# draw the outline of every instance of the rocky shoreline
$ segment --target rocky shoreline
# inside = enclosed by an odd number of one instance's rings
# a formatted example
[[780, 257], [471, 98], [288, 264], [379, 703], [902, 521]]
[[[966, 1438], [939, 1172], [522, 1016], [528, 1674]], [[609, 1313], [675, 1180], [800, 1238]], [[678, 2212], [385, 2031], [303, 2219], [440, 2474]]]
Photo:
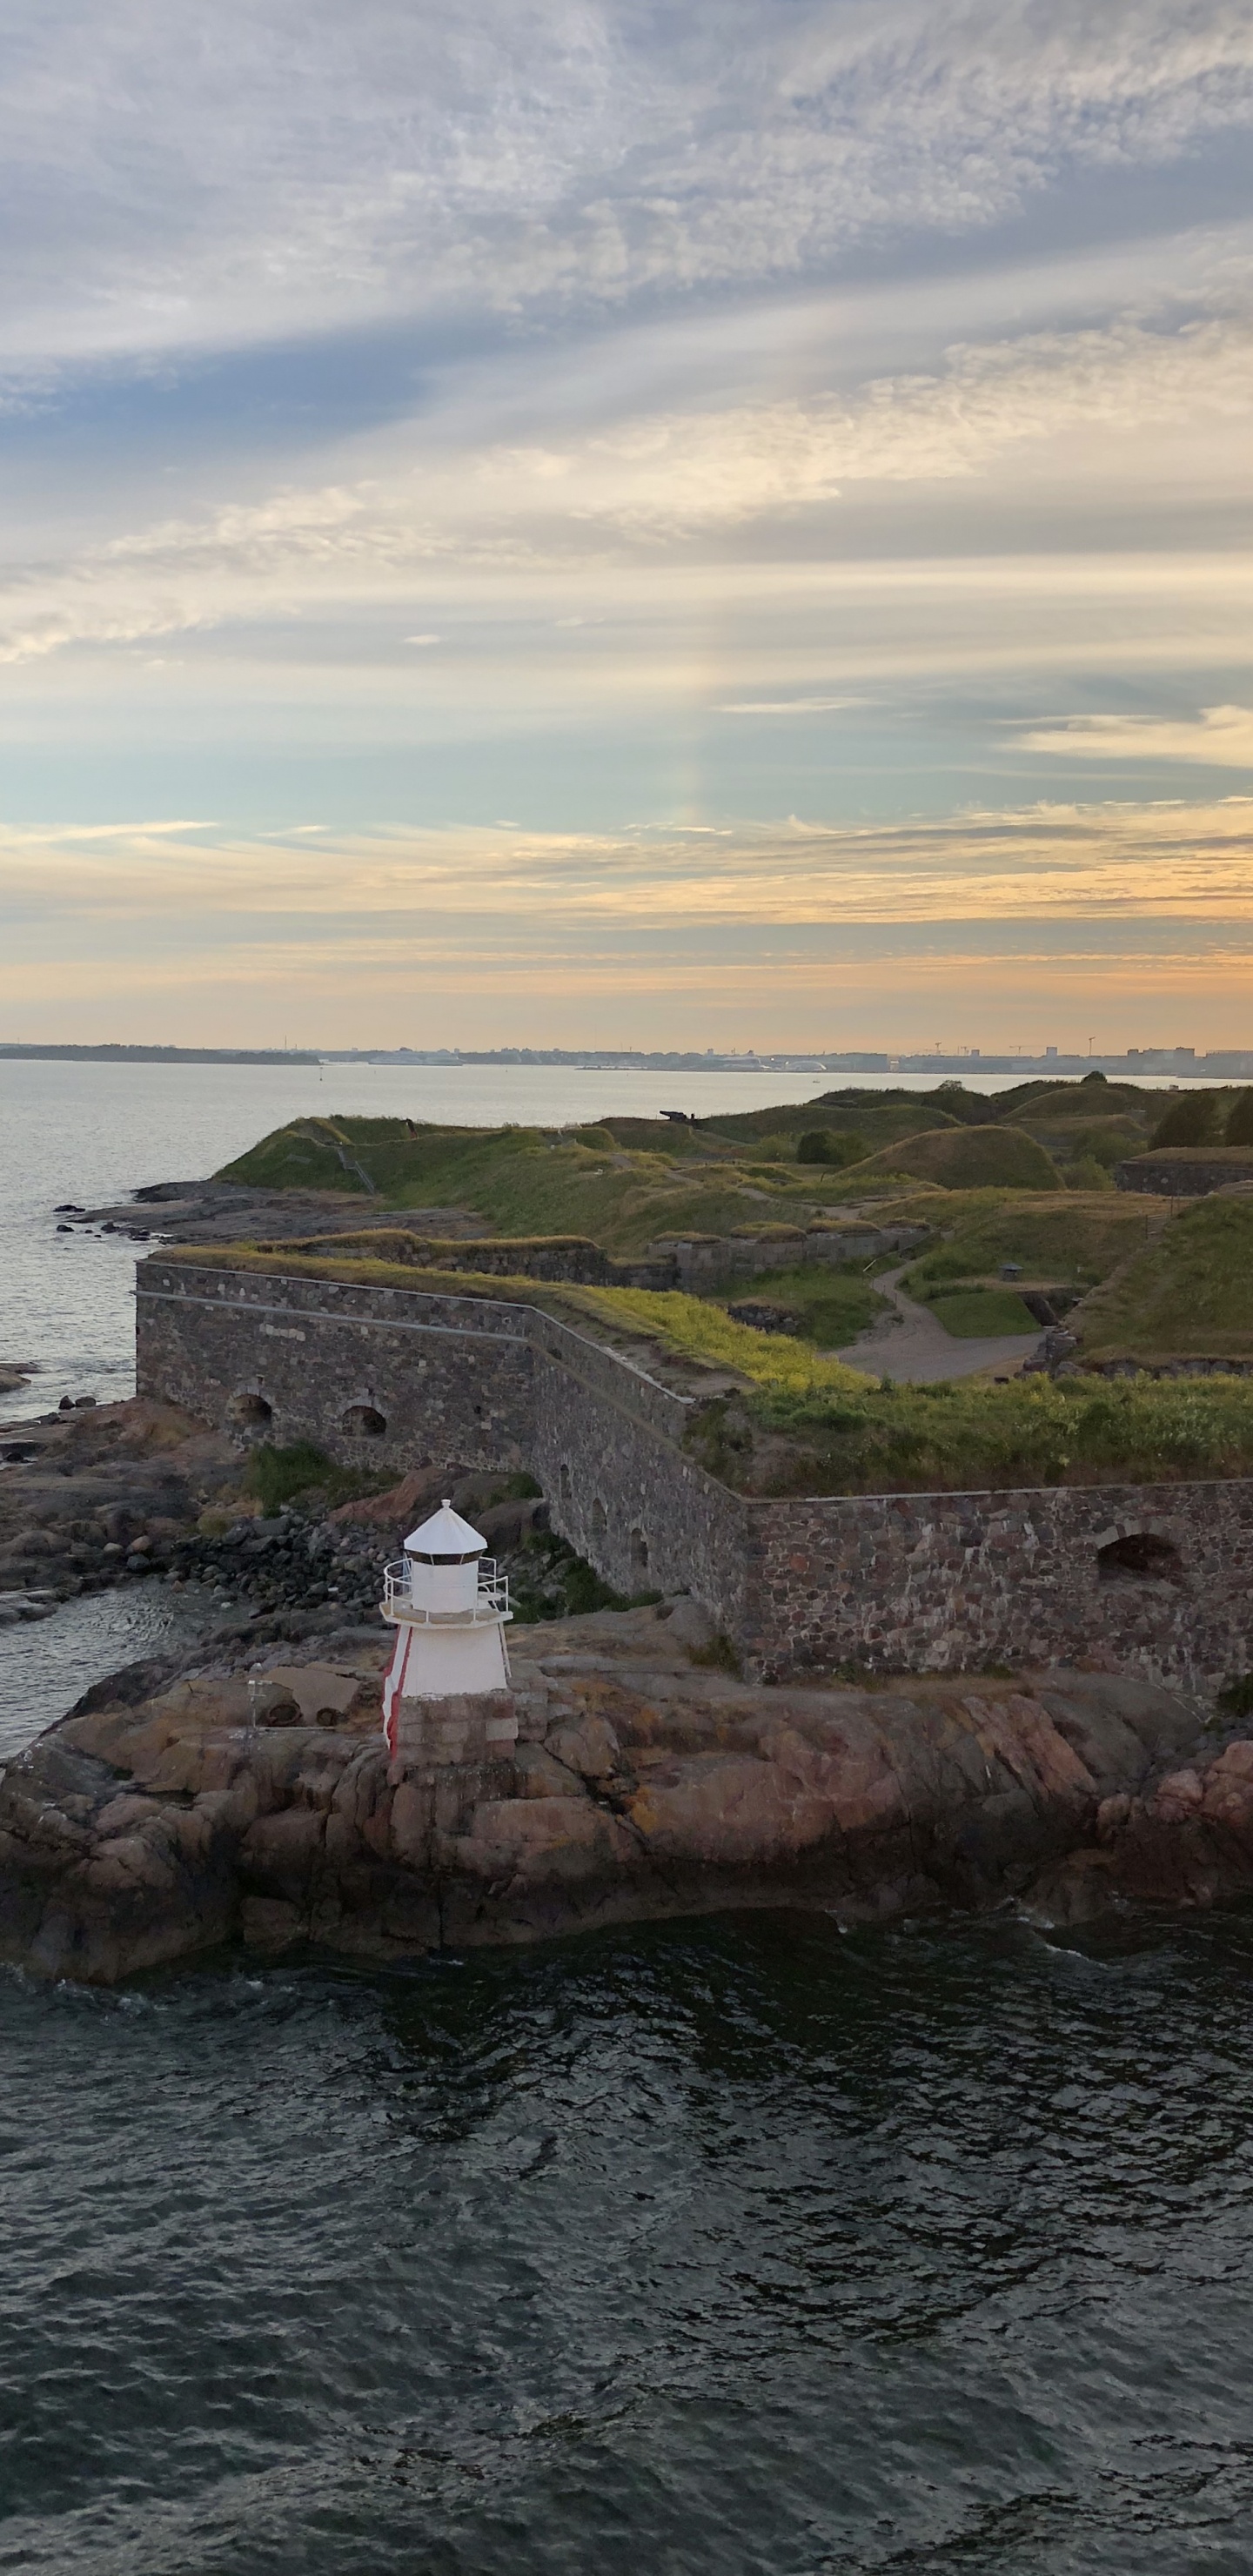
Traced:
[[481, 1234], [484, 1222], [471, 1210], [460, 1208], [371, 1209], [370, 1199], [351, 1192], [272, 1190], [208, 1178], [151, 1184], [139, 1188], [122, 1201], [90, 1209], [66, 1202], [55, 1210], [61, 1232], [98, 1232], [144, 1243], [233, 1243], [242, 1239], [275, 1241], [341, 1232], [399, 1228], [453, 1240]]
[[390, 1762], [379, 1732], [381, 1678], [391, 1642], [382, 1630], [345, 1625], [299, 1646], [220, 1638], [195, 1658], [142, 1665], [97, 1686], [0, 1778], [0, 1957], [32, 1974], [106, 1984], [235, 1942], [269, 1956], [300, 1943], [381, 1963], [453, 1948], [534, 1941], [610, 1923], [751, 1907], [822, 1909], [851, 1925], [944, 1909], [1013, 1906], [1043, 1924], [1087, 1922], [1127, 1902], [1204, 1906], [1239, 1898], [1253, 1886], [1253, 1743], [1205, 1710], [1144, 1682], [1085, 1672], [916, 1679], [871, 1690], [751, 1686], [726, 1671], [706, 1614], [686, 1598], [514, 1630], [511, 1641], [518, 1740], [514, 1757], [485, 1770]]
[[[248, 1460], [236, 1444], [168, 1405], [135, 1398], [116, 1405], [66, 1409], [35, 1421], [0, 1426], [0, 1626], [50, 1615], [60, 1602], [140, 1580], [208, 1586], [218, 1614], [235, 1613], [241, 1636], [297, 1638], [376, 1615], [383, 1566], [395, 1553], [417, 1510], [438, 1499], [445, 1477], [438, 1471], [418, 1473], [380, 1496], [368, 1493], [329, 1510], [316, 1494], [268, 1515], [241, 1489]], [[485, 1514], [497, 1553], [517, 1548], [545, 1519], [536, 1501], [504, 1498], [505, 1478], [453, 1470], [460, 1507]]]
[[[1253, 1743], [1209, 1705], [1105, 1670], [932, 1676], [851, 1688], [746, 1684], [705, 1612], [687, 1596], [605, 1609], [605, 1587], [548, 1529], [543, 1497], [488, 1475], [419, 1470], [386, 1492], [303, 1496], [267, 1512], [242, 1489], [247, 1455], [174, 1407], [138, 1400], [62, 1414], [0, 1434], [0, 1621], [49, 1616], [61, 1600], [131, 1582], [203, 1586], [214, 1626], [192, 1653], [142, 1664], [98, 1685], [0, 1774], [0, 1958], [35, 1974], [108, 1983], [236, 1941], [268, 1954], [302, 1941], [382, 1962], [445, 1947], [536, 1940], [604, 1923], [753, 1906], [822, 1908], [855, 1923], [944, 1908], [1015, 1905], [1044, 1922], [1086, 1921], [1126, 1902], [1212, 1905], [1253, 1888]], [[415, 1519], [448, 1489], [510, 1571], [525, 1619], [510, 1630], [518, 1748], [491, 1768], [390, 1763], [380, 1735], [381, 1680], [392, 1640], [378, 1613], [382, 1569]]]

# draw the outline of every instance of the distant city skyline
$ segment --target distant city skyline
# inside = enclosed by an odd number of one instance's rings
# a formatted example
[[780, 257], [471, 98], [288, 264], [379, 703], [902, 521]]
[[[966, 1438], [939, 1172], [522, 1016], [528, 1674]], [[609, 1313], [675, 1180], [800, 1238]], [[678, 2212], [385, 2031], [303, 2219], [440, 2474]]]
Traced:
[[450, 14], [361, 0], [218, 0], [210, 40], [191, 0], [120, 10], [18, 0], [0, 79], [0, 508], [0, 1016], [13, 1033], [272, 1046], [284, 1029], [345, 1047], [419, 1022], [426, 1043], [586, 1039], [784, 1047], [797, 1027], [872, 1048], [977, 1024], [983, 1046], [1137, 1044], [1183, 1026], [1239, 1046], [1253, 977], [1253, 16], [1248, 1], [733, 0], [714, 13], [642, 11], [629, 0], [470, 0]]
[[32, 1059], [115, 1061], [244, 1062], [268, 1066], [366, 1063], [396, 1066], [575, 1065], [605, 1070], [762, 1071], [810, 1074], [873, 1072], [941, 1078], [1041, 1072], [1078, 1077], [1093, 1070], [1163, 1080], [1253, 1078], [1253, 1049], [1199, 1051], [1190, 1046], [1134, 1049], [1119, 1053], [1092, 1047], [1082, 1057], [1053, 1047], [994, 1052], [973, 1045], [948, 1051], [802, 1049], [665, 1050], [529, 1047], [420, 1049], [404, 1045], [338, 1050], [325, 1047], [279, 1050], [192, 1049], [170, 1044], [1, 1041], [0, 1062]]

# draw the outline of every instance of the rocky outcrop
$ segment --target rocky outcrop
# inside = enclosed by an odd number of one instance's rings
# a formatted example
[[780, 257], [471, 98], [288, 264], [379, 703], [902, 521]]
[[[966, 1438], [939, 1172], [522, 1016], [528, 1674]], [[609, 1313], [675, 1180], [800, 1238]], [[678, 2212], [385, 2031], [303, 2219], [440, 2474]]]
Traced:
[[40, 1601], [67, 1597], [169, 1566], [204, 1509], [221, 1491], [238, 1484], [241, 1456], [230, 1440], [172, 1405], [139, 1398], [108, 1406], [74, 1407], [13, 1429], [0, 1454], [0, 1615], [8, 1594]]
[[348, 1631], [311, 1652], [177, 1675], [160, 1666], [97, 1688], [9, 1768], [0, 1785], [0, 1955], [36, 1973], [106, 1983], [237, 1938], [269, 1952], [303, 1939], [380, 1961], [439, 1947], [518, 1943], [600, 1924], [751, 1905], [822, 1907], [853, 1923], [946, 1904], [986, 1906], [1012, 1899], [1048, 1919], [1071, 1920], [1127, 1897], [1207, 1904], [1253, 1884], [1253, 1743], [1205, 1733], [1199, 1709], [1148, 1683], [1096, 1673], [918, 1679], [872, 1690], [753, 1687], [722, 1669], [705, 1614], [689, 1600], [514, 1632], [513, 1655], [518, 1741], [512, 1762], [433, 1771], [418, 1760], [390, 1763], [378, 1731], [386, 1638]]

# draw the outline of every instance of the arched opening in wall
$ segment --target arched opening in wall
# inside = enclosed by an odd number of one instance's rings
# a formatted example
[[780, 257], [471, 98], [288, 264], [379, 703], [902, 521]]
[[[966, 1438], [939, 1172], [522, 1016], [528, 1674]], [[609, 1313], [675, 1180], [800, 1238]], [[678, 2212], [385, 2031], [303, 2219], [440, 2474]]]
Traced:
[[569, 1466], [563, 1463], [560, 1467], [559, 1476], [559, 1490], [561, 1503], [568, 1506], [572, 1501], [572, 1481]]
[[228, 1420], [240, 1427], [247, 1429], [263, 1429], [273, 1422], [273, 1406], [257, 1392], [246, 1392], [233, 1397], [227, 1405]]
[[1147, 1531], [1125, 1534], [1101, 1548], [1098, 1553], [1098, 1573], [1101, 1581], [1179, 1581], [1183, 1568], [1178, 1549], [1167, 1540]]
[[629, 1543], [632, 1568], [637, 1573], [647, 1572], [649, 1564], [649, 1550], [647, 1540], [642, 1530], [638, 1527], [631, 1530]]
[[608, 1530], [608, 1518], [605, 1505], [598, 1495], [593, 1499], [590, 1518], [592, 1535], [602, 1535]]
[[353, 1437], [380, 1438], [385, 1435], [387, 1427], [386, 1418], [375, 1407], [365, 1404], [350, 1406], [341, 1417], [341, 1427], [345, 1433]]

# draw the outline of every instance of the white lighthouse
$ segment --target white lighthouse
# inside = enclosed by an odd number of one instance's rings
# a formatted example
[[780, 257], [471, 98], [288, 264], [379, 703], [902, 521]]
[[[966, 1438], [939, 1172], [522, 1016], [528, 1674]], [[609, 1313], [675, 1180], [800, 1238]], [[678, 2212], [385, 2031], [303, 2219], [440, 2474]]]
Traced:
[[[395, 1647], [383, 1694], [384, 1733], [391, 1756], [431, 1739], [426, 1704], [477, 1699], [509, 1692], [510, 1675], [504, 1628], [511, 1619], [507, 1581], [485, 1553], [487, 1541], [444, 1501], [437, 1512], [404, 1540], [404, 1558], [386, 1569], [382, 1615], [397, 1628]], [[485, 1737], [515, 1740], [517, 1726], [510, 1710], [483, 1711]], [[451, 1731], [454, 1740], [464, 1732], [461, 1709]]]

